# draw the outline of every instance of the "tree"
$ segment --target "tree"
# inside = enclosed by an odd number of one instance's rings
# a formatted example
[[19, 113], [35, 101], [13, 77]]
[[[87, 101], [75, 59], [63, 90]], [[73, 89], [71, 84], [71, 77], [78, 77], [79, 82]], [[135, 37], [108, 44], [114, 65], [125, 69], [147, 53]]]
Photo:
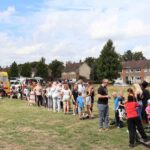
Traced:
[[97, 64], [97, 76], [100, 81], [105, 78], [106, 78], [112, 81], [118, 77], [120, 76], [119, 73], [120, 70], [121, 72], [122, 67], [120, 58], [118, 53], [116, 53], [115, 48], [113, 45], [112, 39], [111, 41], [110, 38], [104, 46], [98, 59]]
[[61, 76], [62, 71], [63, 67], [63, 62], [59, 61], [56, 59], [57, 60], [53, 60], [49, 65], [50, 68], [52, 72], [52, 78], [54, 79], [62, 77]]
[[10, 67], [10, 73], [9, 71], [10, 77], [18, 77], [19, 73], [18, 72], [18, 66], [16, 62], [14, 61]]
[[26, 77], [31, 77], [31, 71], [32, 71], [30, 63], [26, 63], [22, 65], [21, 66], [20, 75]]
[[36, 67], [38, 63], [38, 62], [35, 61], [30, 63], [31, 67], [32, 68], [36, 68]]
[[132, 52], [131, 50], [127, 50], [122, 56], [122, 60], [125, 61], [138, 60], [142, 60], [146, 59], [143, 55], [143, 53], [139, 51], [140, 52]]
[[[45, 59], [44, 58], [40, 58], [42, 59], [37, 63], [36, 70], [36, 76], [43, 77], [41, 78], [47, 79], [48, 77], [48, 67], [45, 63]], [[43, 60], [44, 60], [44, 61], [43, 62]]]
[[133, 59], [136, 60], [145, 60], [146, 59], [143, 55], [143, 53], [139, 51], [140, 52], [135, 52], [133, 56]]
[[96, 59], [92, 57], [87, 57], [84, 62], [85, 62], [91, 67], [93, 67], [94, 62], [95, 64]]
[[91, 68], [91, 72], [90, 79], [94, 81], [98, 80], [97, 79], [97, 71], [96, 73], [97, 69], [97, 59], [92, 57], [87, 57], [84, 62], [86, 62]]
[[122, 57], [123, 61], [129, 61], [133, 60], [133, 54], [131, 50], [127, 50]]

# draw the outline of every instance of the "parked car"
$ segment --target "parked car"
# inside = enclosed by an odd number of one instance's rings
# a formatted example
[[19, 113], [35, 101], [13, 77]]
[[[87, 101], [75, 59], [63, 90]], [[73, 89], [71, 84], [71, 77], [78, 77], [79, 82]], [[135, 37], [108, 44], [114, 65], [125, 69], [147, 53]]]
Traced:
[[117, 86], [125, 87], [128, 86], [126, 83], [116, 82], [112, 85]]
[[18, 80], [12, 80], [10, 81], [11, 87], [19, 88], [17, 87], [21, 86], [21, 82]]

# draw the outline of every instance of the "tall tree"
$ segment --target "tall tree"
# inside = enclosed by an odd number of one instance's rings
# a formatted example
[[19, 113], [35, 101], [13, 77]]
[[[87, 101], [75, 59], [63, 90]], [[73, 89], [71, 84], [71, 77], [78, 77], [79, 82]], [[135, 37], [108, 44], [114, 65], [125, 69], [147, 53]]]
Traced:
[[115, 47], [113, 45], [112, 39], [111, 41], [110, 38], [104, 46], [98, 59], [97, 64], [97, 76], [100, 81], [105, 78], [106, 78], [112, 81], [121, 75], [119, 75], [119, 71], [120, 71], [122, 67], [121, 62], [119, 55], [115, 50]]
[[129, 61], [133, 60], [133, 54], [131, 50], [127, 50], [122, 57], [123, 61]]
[[52, 78], [54, 79], [62, 77], [61, 76], [62, 71], [63, 67], [63, 62], [59, 61], [56, 59], [57, 60], [53, 60], [49, 65], [50, 68], [52, 72], [51, 71], [52, 74]]
[[16, 62], [14, 61], [10, 67], [10, 73], [9, 71], [10, 77], [18, 77], [19, 73], [18, 70], [18, 66]]
[[[43, 77], [41, 78], [47, 79], [48, 77], [48, 67], [45, 63], [45, 59], [44, 58], [40, 58], [42, 59], [37, 63], [36, 70], [36, 76]], [[44, 60], [44, 61], [43, 62], [43, 60]]]
[[26, 77], [31, 77], [31, 70], [32, 72], [30, 63], [26, 63], [21, 66], [20, 75]]

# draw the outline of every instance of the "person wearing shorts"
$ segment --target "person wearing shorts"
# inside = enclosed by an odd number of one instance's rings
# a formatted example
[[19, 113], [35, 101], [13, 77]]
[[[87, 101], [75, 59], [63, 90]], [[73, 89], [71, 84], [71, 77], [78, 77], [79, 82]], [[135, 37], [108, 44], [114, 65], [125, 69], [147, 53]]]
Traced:
[[85, 100], [86, 102], [86, 107], [88, 115], [87, 117], [91, 119], [93, 118], [92, 112], [91, 109], [91, 104], [92, 100], [91, 97], [87, 91], [87, 95]]
[[71, 95], [71, 90], [69, 88], [68, 84], [64, 84], [64, 89], [62, 91], [63, 100], [63, 104], [64, 114], [68, 114], [69, 112], [69, 106], [70, 100], [72, 93]]
[[84, 105], [84, 96], [83, 98], [82, 93], [79, 92], [78, 95], [77, 101], [78, 105], [78, 109], [79, 117], [80, 120], [83, 119]]

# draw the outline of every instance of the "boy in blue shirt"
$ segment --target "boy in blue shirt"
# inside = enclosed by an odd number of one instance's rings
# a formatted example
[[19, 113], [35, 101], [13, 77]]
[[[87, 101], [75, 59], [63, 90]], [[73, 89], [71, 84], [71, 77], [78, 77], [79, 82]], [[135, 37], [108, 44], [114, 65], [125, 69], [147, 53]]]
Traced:
[[112, 94], [114, 98], [114, 104], [115, 118], [116, 124], [118, 128], [121, 128], [121, 120], [120, 122], [118, 107], [119, 109], [119, 97], [118, 97], [116, 92], [112, 92], [114, 93]]
[[79, 92], [78, 95], [77, 99], [78, 107], [78, 111], [80, 120], [84, 119], [83, 118], [84, 106], [84, 99], [81, 92]]

